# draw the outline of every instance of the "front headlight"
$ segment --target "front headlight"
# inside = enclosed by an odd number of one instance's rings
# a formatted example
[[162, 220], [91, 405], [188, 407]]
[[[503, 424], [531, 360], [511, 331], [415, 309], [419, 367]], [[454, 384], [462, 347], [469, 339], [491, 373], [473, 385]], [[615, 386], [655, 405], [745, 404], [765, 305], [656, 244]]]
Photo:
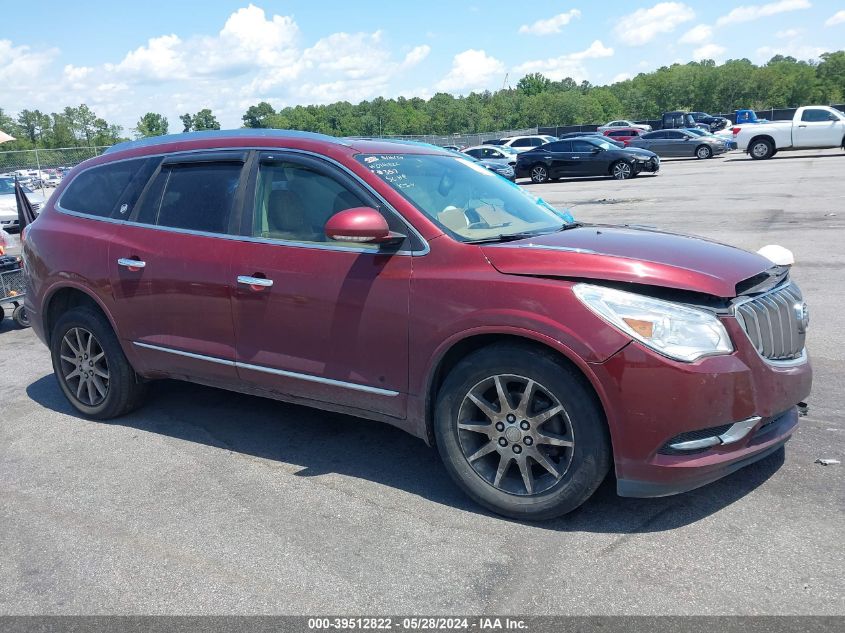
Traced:
[[637, 294], [604, 287], [581, 283], [573, 287], [574, 294], [588, 308], [613, 326], [661, 354], [680, 361], [690, 362], [707, 355], [731, 353], [733, 349], [729, 336], [718, 318], [709, 312]]

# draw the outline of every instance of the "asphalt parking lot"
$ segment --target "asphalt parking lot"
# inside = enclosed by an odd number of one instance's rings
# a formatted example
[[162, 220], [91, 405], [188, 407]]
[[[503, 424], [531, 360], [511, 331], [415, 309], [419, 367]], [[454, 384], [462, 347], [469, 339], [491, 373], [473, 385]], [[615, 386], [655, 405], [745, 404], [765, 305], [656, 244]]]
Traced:
[[0, 614], [186, 614], [273, 613], [281, 614], [468, 613], [571, 614], [845, 614], [843, 566], [844, 465], [815, 465], [817, 457], [844, 460], [845, 358], [845, 249], [845, 151], [786, 152], [769, 161], [755, 162], [736, 152], [718, 159], [665, 161], [660, 174], [622, 182], [600, 179], [571, 180], [528, 187], [553, 205], [571, 207], [579, 220], [649, 225], [709, 237], [751, 249], [775, 242], [795, 251], [794, 275], [812, 308], [809, 347], [816, 371], [810, 411], [786, 449], [717, 483], [680, 496], [648, 500], [616, 498], [611, 479], [579, 511], [555, 521], [530, 525], [501, 519], [472, 504], [451, 483], [433, 450], [402, 432], [376, 423], [181, 383], [157, 383], [147, 406], [111, 424], [88, 421], [74, 415], [53, 378], [47, 351], [29, 330], [17, 330], [9, 318], [0, 327]]

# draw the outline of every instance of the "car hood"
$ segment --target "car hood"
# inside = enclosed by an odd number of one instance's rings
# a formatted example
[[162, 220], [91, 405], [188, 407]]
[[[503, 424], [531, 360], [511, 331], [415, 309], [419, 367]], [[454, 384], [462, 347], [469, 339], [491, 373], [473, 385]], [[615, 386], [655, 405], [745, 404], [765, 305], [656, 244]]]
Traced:
[[634, 154], [649, 157], [647, 158], [657, 157], [657, 154], [652, 151], [641, 148], [635, 147], [626, 147], [624, 150], [630, 154]]
[[727, 298], [736, 296], [736, 285], [773, 267], [773, 263], [761, 255], [698, 237], [673, 234], [645, 228], [588, 225], [531, 238], [511, 242], [483, 245], [482, 249], [489, 262], [502, 274], [627, 282], [686, 290]]

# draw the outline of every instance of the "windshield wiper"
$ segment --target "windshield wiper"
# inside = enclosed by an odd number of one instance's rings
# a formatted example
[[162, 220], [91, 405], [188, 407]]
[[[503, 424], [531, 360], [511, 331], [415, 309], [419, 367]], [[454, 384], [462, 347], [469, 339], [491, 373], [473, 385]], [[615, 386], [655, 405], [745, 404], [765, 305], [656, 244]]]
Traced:
[[465, 243], [472, 244], [506, 242], [530, 238], [549, 234], [549, 231], [544, 231], [540, 232], [526, 232], [507, 234], [501, 234], [473, 240], [466, 240]]

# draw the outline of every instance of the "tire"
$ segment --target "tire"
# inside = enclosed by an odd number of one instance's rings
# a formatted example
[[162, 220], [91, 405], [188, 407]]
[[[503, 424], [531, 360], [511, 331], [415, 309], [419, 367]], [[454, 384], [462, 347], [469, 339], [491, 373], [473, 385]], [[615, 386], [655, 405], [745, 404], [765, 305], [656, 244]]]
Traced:
[[[64, 394], [77, 411], [89, 418], [103, 420], [122, 416], [138, 407], [147, 391], [146, 385], [136, 373], [127, 360], [111, 326], [103, 315], [89, 308], [79, 307], [64, 313], [58, 320], [52, 332], [50, 347], [54, 373]], [[80, 369], [85, 376], [78, 376]]]
[[748, 152], [752, 159], [757, 160], [762, 160], [771, 158], [775, 154], [775, 149], [771, 141], [764, 139], [755, 139], [748, 147]]
[[[546, 520], [563, 515], [577, 508], [593, 494], [608, 473], [611, 462], [611, 453], [604, 416], [597, 399], [581, 375], [550, 352], [524, 345], [508, 343], [493, 345], [470, 354], [453, 368], [437, 395], [434, 424], [437, 447], [448, 472], [462, 490], [476, 502], [498, 514], [518, 519]], [[531, 380], [534, 385], [526, 410], [521, 410], [522, 397]], [[499, 385], [506, 394], [507, 406], [500, 408]]]
[[610, 169], [610, 173], [613, 178], [619, 180], [623, 180], [630, 179], [633, 175], [634, 169], [632, 165], [624, 160], [618, 160], [611, 165]]
[[698, 159], [707, 159], [712, 158], [713, 154], [712, 149], [705, 145], [700, 145], [696, 150], [695, 154]]
[[541, 184], [549, 181], [549, 176], [547, 167], [544, 165], [539, 163], [532, 166], [530, 170], [530, 177], [532, 181], [536, 184]]
[[19, 327], [24, 328], [30, 327], [30, 322], [26, 311], [23, 305], [19, 305], [13, 310], [12, 317]]

